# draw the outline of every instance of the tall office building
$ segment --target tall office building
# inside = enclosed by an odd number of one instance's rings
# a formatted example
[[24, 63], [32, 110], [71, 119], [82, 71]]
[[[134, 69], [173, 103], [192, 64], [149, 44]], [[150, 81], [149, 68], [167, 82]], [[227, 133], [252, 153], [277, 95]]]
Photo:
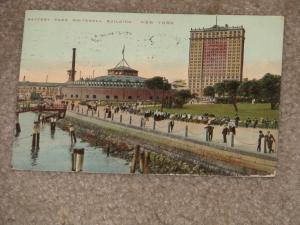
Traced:
[[225, 26], [219, 26], [217, 24], [210, 28], [195, 29], [191, 29], [190, 34], [190, 48], [189, 57], [188, 80], [188, 85], [191, 91], [199, 96], [203, 96], [203, 91], [205, 87], [212, 86], [216, 83], [222, 82], [225, 80], [235, 80], [242, 81], [243, 73], [244, 44], [245, 36], [245, 31], [242, 26], [236, 27], [230, 27], [226, 24]]

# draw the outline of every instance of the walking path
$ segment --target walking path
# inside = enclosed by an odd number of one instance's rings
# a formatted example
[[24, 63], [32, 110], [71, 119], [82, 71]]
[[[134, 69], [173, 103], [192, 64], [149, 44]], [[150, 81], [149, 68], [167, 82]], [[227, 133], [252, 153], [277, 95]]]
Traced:
[[[274, 143], [275, 153], [263, 153], [264, 143], [262, 143], [262, 152], [257, 152], [258, 131], [262, 130], [265, 135], [268, 129], [251, 128], [239, 127], [236, 130], [236, 134], [234, 138], [234, 149], [247, 152], [254, 154], [267, 155], [276, 158], [278, 134], [278, 130], [271, 130], [271, 132], [275, 138], [276, 142]], [[176, 121], [173, 130], [172, 135], [191, 140], [205, 142], [206, 136], [205, 124], [201, 124], [189, 122], [180, 121]], [[115, 114], [113, 113], [113, 122], [119, 122], [123, 124], [131, 124], [131, 126], [141, 127], [141, 120], [142, 116], [119, 111], [121, 112]], [[229, 134], [227, 137], [227, 143], [223, 143], [222, 126], [216, 125], [215, 127], [214, 125], [213, 140], [211, 143], [222, 148], [227, 147], [231, 147], [231, 137]], [[87, 106], [79, 106], [79, 108], [75, 107], [74, 111], [91, 117], [98, 117], [107, 120], [107, 121], [112, 120], [112, 118], [106, 118], [105, 116], [104, 107], [98, 107], [97, 113], [92, 113], [91, 109], [87, 112]], [[171, 120], [167, 120], [157, 121], [155, 123], [155, 130], [168, 134], [168, 122]], [[153, 130], [153, 124], [154, 122], [151, 116], [146, 123], [144, 129], [147, 130]], [[186, 126], [188, 130], [186, 137]]]

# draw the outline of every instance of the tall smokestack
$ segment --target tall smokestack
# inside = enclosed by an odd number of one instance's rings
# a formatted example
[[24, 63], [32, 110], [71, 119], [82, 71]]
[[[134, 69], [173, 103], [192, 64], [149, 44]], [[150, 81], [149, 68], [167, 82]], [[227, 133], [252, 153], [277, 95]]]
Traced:
[[75, 67], [76, 53], [76, 48], [73, 48], [73, 51], [72, 64], [71, 79], [72, 82], [76, 81], [75, 80], [75, 72], [76, 74]]

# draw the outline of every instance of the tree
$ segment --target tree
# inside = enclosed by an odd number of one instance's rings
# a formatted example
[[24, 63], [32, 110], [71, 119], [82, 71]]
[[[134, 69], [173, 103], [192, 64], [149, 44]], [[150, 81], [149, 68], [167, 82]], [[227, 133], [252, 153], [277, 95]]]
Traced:
[[[163, 77], [157, 76], [154, 77], [149, 79], [148, 78], [145, 82], [145, 86], [150, 89], [155, 91], [156, 90], [161, 90], [163, 91], [163, 95], [161, 105], [161, 111], [163, 110], [164, 100], [164, 92], [170, 90], [171, 88], [171, 84], [167, 82], [169, 81]], [[156, 96], [154, 96], [155, 102], [156, 104]]]
[[216, 83], [214, 86], [215, 93], [219, 95], [217, 96], [224, 96], [225, 92], [225, 86], [224, 82], [220, 82], [222, 83]]
[[248, 80], [250, 81], [245, 81], [241, 83], [238, 89], [238, 94], [239, 96], [243, 96], [245, 97], [257, 99], [260, 98], [261, 90], [261, 86], [259, 81], [255, 80]]
[[237, 103], [237, 99], [236, 99], [239, 86], [240, 86], [240, 82], [236, 80], [228, 80], [224, 82], [225, 86], [225, 91], [231, 99], [233, 105], [236, 112], [236, 113], [238, 112]]
[[280, 98], [280, 85], [281, 77], [278, 75], [273, 75], [269, 73], [266, 73], [262, 79], [260, 79], [261, 91], [261, 95], [263, 99], [270, 103], [271, 103], [271, 109], [276, 109], [279, 104]]
[[175, 101], [176, 107], [177, 107], [181, 108], [191, 97], [192, 99], [192, 95], [190, 91], [191, 90], [178, 90], [180, 91], [176, 91], [174, 98], [174, 103]]
[[169, 83], [168, 82], [165, 78], [159, 76], [155, 76], [155, 77], [148, 79], [145, 81], [145, 86], [150, 89], [155, 90], [155, 89], [158, 90], [170, 90], [171, 88], [171, 84]]
[[215, 91], [213, 87], [212, 86], [208, 86], [204, 88], [203, 92], [204, 96], [214, 97], [215, 93]]

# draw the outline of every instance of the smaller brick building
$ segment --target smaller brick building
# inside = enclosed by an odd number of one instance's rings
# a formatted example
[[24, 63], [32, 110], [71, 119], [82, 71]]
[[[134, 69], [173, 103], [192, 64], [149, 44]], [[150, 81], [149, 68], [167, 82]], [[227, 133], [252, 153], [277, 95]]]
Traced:
[[108, 75], [93, 78], [77, 80], [69, 83], [61, 89], [65, 100], [95, 100], [99, 101], [103, 100], [108, 101], [151, 101], [165, 99], [169, 99], [173, 95], [174, 91], [153, 90], [146, 88], [144, 83], [146, 79], [138, 76], [138, 71], [130, 67], [124, 57], [114, 68], [108, 70]]

